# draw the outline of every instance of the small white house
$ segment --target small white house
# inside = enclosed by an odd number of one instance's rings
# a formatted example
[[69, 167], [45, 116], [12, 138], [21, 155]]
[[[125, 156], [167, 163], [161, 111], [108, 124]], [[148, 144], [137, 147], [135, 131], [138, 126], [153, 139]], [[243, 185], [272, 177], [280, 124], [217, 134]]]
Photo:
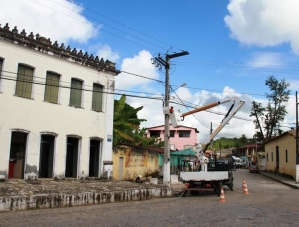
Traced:
[[7, 23], [5, 27], [0, 27], [0, 101], [1, 108], [0, 115], [0, 179], [15, 178], [27, 179], [46, 178], [55, 178], [59, 179], [70, 178], [104, 177], [109, 179], [112, 175], [113, 164], [112, 159], [112, 135], [113, 131], [114, 93], [115, 77], [121, 72], [115, 68], [115, 63], [84, 53], [50, 40], [32, 32], [28, 34], [24, 30], [19, 32], [16, 27], [12, 30]]

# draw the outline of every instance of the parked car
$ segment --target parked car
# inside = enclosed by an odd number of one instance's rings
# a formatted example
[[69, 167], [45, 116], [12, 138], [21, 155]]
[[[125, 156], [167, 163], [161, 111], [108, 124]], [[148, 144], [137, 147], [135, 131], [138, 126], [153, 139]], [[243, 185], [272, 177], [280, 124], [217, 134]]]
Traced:
[[232, 161], [235, 169], [240, 169], [245, 168], [245, 163], [241, 160], [243, 159], [238, 158], [240, 157], [232, 156]]
[[245, 168], [245, 163], [241, 160], [239, 161], [237, 161], [235, 162], [236, 168], [243, 169]]
[[260, 170], [258, 166], [252, 165], [249, 167], [249, 173], [260, 173]]

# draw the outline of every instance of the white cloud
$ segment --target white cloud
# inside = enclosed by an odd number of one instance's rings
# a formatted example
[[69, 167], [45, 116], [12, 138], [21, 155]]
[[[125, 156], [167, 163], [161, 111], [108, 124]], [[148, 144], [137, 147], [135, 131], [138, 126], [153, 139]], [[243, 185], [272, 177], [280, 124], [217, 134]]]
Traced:
[[279, 53], [263, 52], [265, 53], [260, 52], [256, 52], [252, 54], [252, 58], [246, 64], [251, 67], [256, 68], [279, 68], [283, 67], [283, 55]]
[[108, 59], [109, 61], [116, 62], [119, 58], [120, 57], [117, 53], [113, 52], [110, 46], [106, 44], [104, 45], [100, 45], [99, 50], [98, 48], [97, 55], [100, 57], [98, 58]]
[[230, 28], [232, 37], [242, 43], [250, 45], [267, 46], [273, 46], [285, 43], [290, 43], [293, 53], [299, 54], [299, 29], [298, 25], [299, 17], [299, 0], [259, 0], [255, 1], [249, 0], [230, 0], [228, 7], [229, 15], [225, 16], [224, 20], [228, 27]]
[[[145, 87], [154, 81], [151, 80], [146, 78], [156, 79], [159, 79], [159, 75], [156, 68], [151, 62], [151, 58], [152, 58], [151, 54], [147, 51], [143, 50], [138, 53], [138, 54], [131, 58], [127, 58], [123, 59], [123, 61], [121, 65], [121, 70], [127, 72], [132, 73], [137, 75], [131, 75], [126, 73], [122, 73], [117, 76], [116, 79], [116, 88], [118, 89], [122, 89], [129, 90], [134, 87], [137, 86]], [[139, 75], [143, 77], [135, 76]]]
[[11, 0], [7, 1], [2, 1], [0, 9], [0, 23], [4, 26], [7, 22], [11, 28], [17, 26], [20, 33], [24, 28], [29, 36], [30, 31], [36, 34], [38, 33], [42, 36], [49, 38], [53, 41], [57, 40], [60, 43], [74, 41], [81, 43], [86, 43], [89, 39], [97, 34], [99, 28], [95, 27], [92, 23], [87, 20], [82, 14], [83, 8], [74, 4], [70, 1], [65, 0], [45, 1], [31, 0], [33, 1], [17, 0]]
[[290, 84], [290, 90], [294, 91], [298, 91], [299, 89], [299, 81], [297, 80], [290, 80], [286, 81]]
[[[214, 130], [218, 127], [231, 105], [231, 101], [230, 103], [219, 105], [210, 109], [213, 112], [204, 111], [191, 115], [185, 117], [185, 118], [181, 125], [197, 128], [200, 132], [198, 134], [198, 142], [201, 143], [205, 142], [209, 136], [211, 123]], [[238, 94], [238, 96], [245, 100], [245, 104], [236, 115], [239, 118], [232, 118], [228, 125], [225, 126], [216, 138], [225, 137], [230, 138], [237, 137], [237, 138], [244, 134], [251, 139], [255, 131], [253, 122], [244, 120], [249, 118], [251, 107], [251, 97]], [[126, 102], [135, 107], [143, 106], [144, 107], [139, 113], [138, 118], [147, 119], [147, 122], [142, 123], [141, 127], [151, 127], [160, 125], [164, 125], [164, 116], [163, 112], [162, 101], [151, 100], [147, 99], [133, 99], [128, 97]], [[220, 100], [224, 100], [237, 94], [232, 95], [227, 91], [234, 91], [234, 89], [227, 87], [223, 88], [223, 93], [211, 93], [207, 91], [203, 91], [192, 94], [188, 88], [183, 87], [176, 90], [176, 92], [182, 101], [184, 101], [187, 106], [193, 105], [203, 106]], [[176, 112], [179, 108], [183, 114], [190, 110], [195, 109], [191, 107], [187, 108], [181, 105], [171, 103]], [[172, 101], [179, 102], [178, 97]]]
[[99, 44], [89, 45], [88, 50], [90, 52], [96, 53], [96, 54], [99, 58], [103, 58], [104, 60], [108, 60], [114, 62], [118, 61], [120, 57], [118, 53], [114, 52], [111, 47], [107, 44], [97, 43]]

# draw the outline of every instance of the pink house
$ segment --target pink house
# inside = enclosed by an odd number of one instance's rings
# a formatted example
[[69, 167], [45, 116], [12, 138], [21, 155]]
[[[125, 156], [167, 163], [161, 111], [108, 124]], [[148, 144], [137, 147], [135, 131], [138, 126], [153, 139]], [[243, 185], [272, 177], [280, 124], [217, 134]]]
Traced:
[[[198, 134], [195, 134], [200, 132], [195, 128], [190, 127], [182, 126], [178, 128], [173, 128], [171, 123], [169, 127], [170, 131], [170, 149], [173, 150], [183, 150], [192, 147], [198, 143], [197, 140], [197, 135]], [[146, 136], [149, 137], [157, 137], [161, 138], [162, 141], [164, 141], [164, 125], [159, 125], [161, 126], [158, 126], [147, 128], [147, 132]]]

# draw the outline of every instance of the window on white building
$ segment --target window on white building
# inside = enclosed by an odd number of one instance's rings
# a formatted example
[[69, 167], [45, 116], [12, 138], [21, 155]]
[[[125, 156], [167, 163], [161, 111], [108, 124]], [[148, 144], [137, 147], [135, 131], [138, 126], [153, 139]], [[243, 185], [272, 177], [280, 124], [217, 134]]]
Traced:
[[179, 137], [181, 137], [182, 139], [182, 137], [186, 138], [190, 138], [190, 133], [191, 135], [190, 131], [179, 131]]
[[78, 107], [79, 108], [81, 107], [82, 95], [83, 81], [76, 79], [72, 78], [71, 83], [70, 100], [70, 106]]
[[60, 75], [57, 74], [52, 72], [47, 72], [46, 78], [45, 91], [44, 100], [45, 102], [56, 103], [56, 104], [58, 103], [59, 85], [60, 79]]
[[93, 83], [95, 84], [93, 84], [93, 88], [92, 105], [92, 110], [97, 111], [102, 111], [102, 107], [103, 93], [103, 86], [98, 84]]
[[19, 64], [18, 69], [18, 70], [15, 95], [21, 97], [27, 98], [31, 98], [32, 93], [33, 77], [34, 69], [31, 67], [25, 65]]

